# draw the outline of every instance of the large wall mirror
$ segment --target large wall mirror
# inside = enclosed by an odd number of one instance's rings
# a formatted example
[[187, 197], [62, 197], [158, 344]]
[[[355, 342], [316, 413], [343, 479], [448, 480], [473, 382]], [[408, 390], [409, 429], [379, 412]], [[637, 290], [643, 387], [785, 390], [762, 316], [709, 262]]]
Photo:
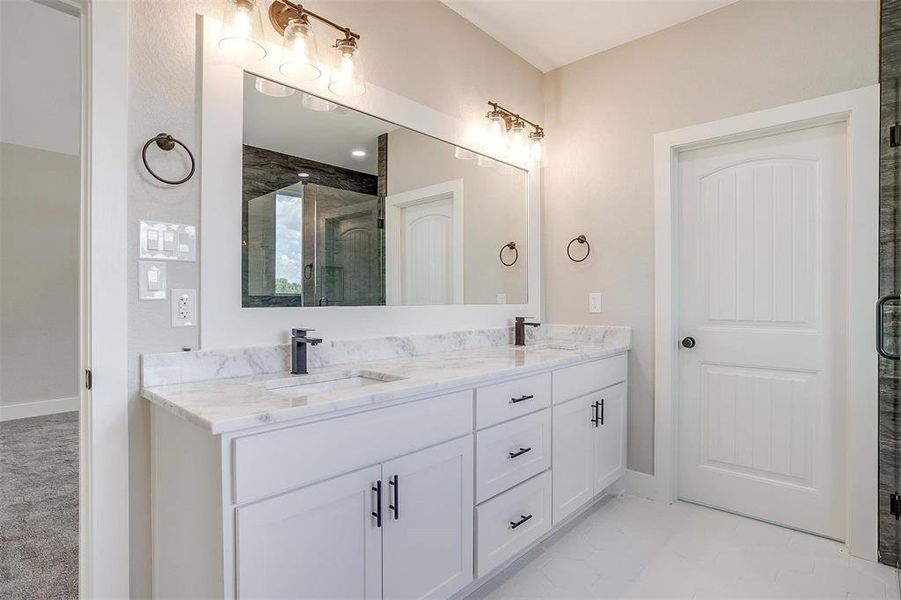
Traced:
[[491, 304], [528, 304], [528, 172], [319, 97], [244, 73], [242, 205], [242, 307]]

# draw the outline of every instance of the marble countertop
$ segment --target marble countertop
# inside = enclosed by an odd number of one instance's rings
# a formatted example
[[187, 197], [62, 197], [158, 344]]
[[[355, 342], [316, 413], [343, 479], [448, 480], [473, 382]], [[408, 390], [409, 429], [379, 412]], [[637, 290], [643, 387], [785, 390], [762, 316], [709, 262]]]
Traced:
[[[533, 346], [517, 347], [510, 345], [461, 350], [401, 358], [354, 363], [310, 370], [310, 375], [294, 376], [289, 373], [279, 373], [146, 387], [141, 392], [146, 399], [215, 434], [233, 432], [268, 424], [286, 422], [324, 414], [366, 409], [381, 403], [478, 384], [489, 380], [555, 368], [625, 352], [630, 347], [620, 339], [605, 343], [581, 344], [547, 342]], [[287, 388], [301, 380], [310, 384], [354, 376], [382, 380], [369, 385], [294, 395]]]

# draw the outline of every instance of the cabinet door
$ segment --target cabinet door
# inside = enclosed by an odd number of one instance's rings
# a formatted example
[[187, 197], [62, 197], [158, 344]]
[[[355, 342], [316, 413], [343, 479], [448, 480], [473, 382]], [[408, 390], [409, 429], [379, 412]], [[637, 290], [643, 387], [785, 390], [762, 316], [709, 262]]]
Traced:
[[595, 393], [553, 406], [553, 445], [552, 460], [553, 482], [553, 519], [555, 525], [567, 516], [590, 500], [593, 495], [594, 483], [594, 474], [595, 428], [592, 422], [593, 404], [599, 397]]
[[351, 599], [380, 598], [382, 561], [381, 532], [372, 514], [376, 509], [377, 494], [371, 489], [380, 478], [380, 466], [374, 466], [254, 504], [236, 509], [238, 596], [241, 600], [255, 598], [332, 598]]
[[383, 464], [385, 503], [383, 538], [383, 573], [384, 597], [394, 600], [412, 598], [447, 598], [471, 582], [473, 577], [473, 438], [468, 436], [394, 460]]
[[621, 383], [600, 391], [596, 395], [600, 397], [596, 400], [599, 404], [597, 409], [598, 421], [594, 437], [595, 449], [594, 456], [595, 460], [594, 473], [594, 495], [599, 494], [622, 475], [625, 469], [626, 383]]

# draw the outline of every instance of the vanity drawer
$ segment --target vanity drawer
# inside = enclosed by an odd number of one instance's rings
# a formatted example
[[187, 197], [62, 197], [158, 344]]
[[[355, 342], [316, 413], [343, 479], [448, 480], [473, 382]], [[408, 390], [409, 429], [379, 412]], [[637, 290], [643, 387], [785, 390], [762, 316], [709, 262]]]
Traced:
[[551, 526], [552, 487], [550, 471], [546, 471], [529, 480], [476, 508], [477, 547], [476, 548], [477, 576], [481, 577], [518, 554], [549, 531]]
[[294, 427], [238, 438], [233, 441], [233, 499], [236, 504], [262, 498], [364, 467], [470, 433], [472, 429], [473, 390], [466, 390], [447, 395]]
[[627, 368], [627, 354], [622, 354], [599, 360], [553, 371], [553, 403], [558, 404], [626, 380]]
[[476, 433], [476, 501], [481, 502], [529, 478], [550, 466], [551, 438], [551, 414], [548, 408], [541, 411]]
[[551, 389], [551, 377], [550, 373], [536, 375], [512, 380], [476, 389], [476, 427], [480, 429], [545, 408], [550, 405]]

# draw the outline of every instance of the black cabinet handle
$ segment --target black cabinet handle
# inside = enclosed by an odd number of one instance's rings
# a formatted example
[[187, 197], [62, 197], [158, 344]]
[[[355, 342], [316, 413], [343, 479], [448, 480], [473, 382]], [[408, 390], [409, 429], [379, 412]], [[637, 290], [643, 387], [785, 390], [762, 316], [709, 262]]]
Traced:
[[604, 416], [605, 400], [603, 397], [600, 401], [599, 406], [600, 411], [599, 412], [599, 420], [601, 425], [605, 424], [604, 423]]
[[509, 457], [510, 459], [514, 459], [530, 451], [531, 451], [531, 447], [523, 448], [521, 447], [518, 452], [509, 452]]
[[393, 504], [389, 504], [389, 509], [393, 511], [394, 520], [399, 520], [399, 480], [398, 475], [394, 475], [392, 479], [389, 481], [389, 485], [393, 487]]
[[598, 402], [594, 401], [591, 406], [592, 408], [592, 412], [591, 421], [593, 425], [598, 428], [599, 419], [598, 412]]
[[531, 519], [533, 515], [529, 514], [530, 515], [521, 515], [521, 519], [515, 522], [511, 521], [510, 523], [511, 529], [515, 529], [526, 522]]
[[514, 403], [513, 404], [534, 398], [534, 395], [524, 395], [518, 398], [511, 398], [510, 403]]
[[377, 527], [382, 528], [382, 513], [381, 509], [382, 503], [382, 481], [380, 480], [370, 489], [376, 493], [376, 509], [372, 512], [372, 516], [376, 518]]

